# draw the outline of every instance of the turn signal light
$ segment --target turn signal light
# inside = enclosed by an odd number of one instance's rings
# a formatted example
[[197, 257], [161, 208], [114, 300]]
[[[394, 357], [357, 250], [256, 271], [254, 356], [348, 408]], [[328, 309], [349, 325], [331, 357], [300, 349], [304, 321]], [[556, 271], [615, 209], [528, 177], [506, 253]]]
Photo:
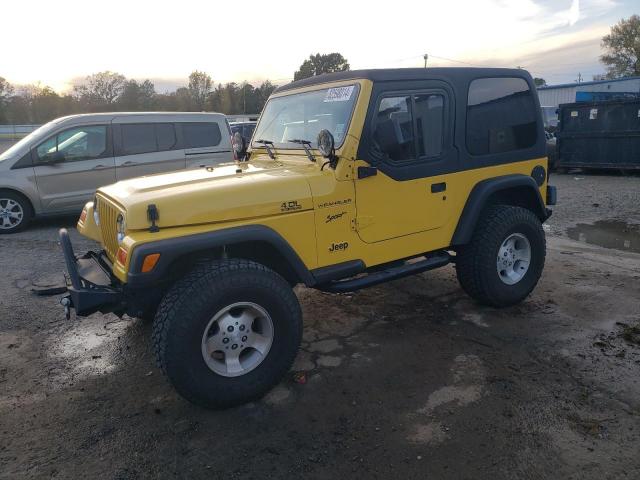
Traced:
[[87, 212], [86, 209], [83, 209], [80, 215], [79, 221], [83, 223], [85, 222], [87, 216]]
[[156, 265], [160, 257], [160, 253], [153, 253], [155, 254], [150, 254], [146, 256], [144, 260], [141, 268], [141, 272], [144, 273], [150, 272]]
[[127, 253], [127, 252], [124, 248], [120, 247], [117, 252], [116, 258], [117, 262], [124, 266], [126, 265]]

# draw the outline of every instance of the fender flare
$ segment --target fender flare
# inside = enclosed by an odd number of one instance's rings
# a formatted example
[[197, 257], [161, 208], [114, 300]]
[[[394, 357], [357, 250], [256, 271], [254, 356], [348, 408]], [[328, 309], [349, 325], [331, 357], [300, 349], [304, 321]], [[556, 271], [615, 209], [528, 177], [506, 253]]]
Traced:
[[488, 179], [478, 182], [471, 191], [459, 220], [451, 242], [452, 247], [466, 244], [470, 241], [481, 213], [491, 195], [495, 193], [516, 187], [521, 187], [531, 190], [534, 194], [536, 199], [535, 204], [532, 209], [537, 216], [543, 221], [548, 217], [547, 211], [536, 181], [530, 176], [519, 174], [512, 174]]
[[[193, 252], [204, 251], [214, 248], [245, 242], [256, 241], [266, 242], [274, 247], [282, 254], [301, 281], [310, 287], [316, 283], [315, 279], [296, 252], [284, 238], [271, 228], [261, 225], [249, 225], [167, 239], [146, 243], [134, 248], [131, 256], [128, 277], [128, 286], [135, 287], [156, 283], [162, 280], [171, 264], [180, 257]], [[160, 258], [152, 271], [145, 273], [140, 272], [145, 256], [154, 253], [160, 253]]]

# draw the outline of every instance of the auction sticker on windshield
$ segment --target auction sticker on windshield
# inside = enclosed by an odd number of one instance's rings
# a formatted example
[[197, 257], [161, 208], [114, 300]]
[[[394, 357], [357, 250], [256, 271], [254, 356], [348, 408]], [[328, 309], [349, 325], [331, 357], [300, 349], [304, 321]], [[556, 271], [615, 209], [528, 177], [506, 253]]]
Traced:
[[351, 85], [346, 87], [340, 87], [332, 88], [328, 89], [327, 93], [325, 97], [324, 102], [343, 102], [349, 100], [355, 87], [356, 86]]

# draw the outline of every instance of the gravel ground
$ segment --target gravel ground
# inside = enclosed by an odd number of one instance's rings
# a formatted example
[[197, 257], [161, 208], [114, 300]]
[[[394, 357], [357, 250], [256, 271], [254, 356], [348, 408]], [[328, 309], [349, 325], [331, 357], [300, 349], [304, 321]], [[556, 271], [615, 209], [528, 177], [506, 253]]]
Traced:
[[[31, 286], [57, 283], [63, 263], [55, 237], [58, 226], [73, 227], [73, 217], [45, 221], [18, 235], [0, 237], [0, 367], [0, 478], [96, 478], [119, 479], [158, 478], [442, 478], [507, 479], [560, 478], [571, 479], [640, 478], [640, 328], [640, 255], [632, 252], [636, 236], [616, 250], [588, 244], [601, 238], [578, 234], [579, 243], [567, 236], [580, 225], [610, 222], [610, 235], [634, 235], [633, 224], [639, 224], [640, 177], [553, 175], [561, 200], [549, 222], [547, 264], [541, 282], [531, 297], [517, 307], [499, 310], [477, 306], [461, 292], [451, 267], [386, 284], [350, 295], [331, 295], [303, 288], [296, 289], [305, 314], [304, 344], [291, 374], [262, 401], [218, 413], [195, 408], [177, 396], [154, 365], [149, 342], [150, 327], [140, 321], [100, 315], [66, 321], [56, 299], [31, 296]], [[79, 251], [92, 245], [71, 231]]]

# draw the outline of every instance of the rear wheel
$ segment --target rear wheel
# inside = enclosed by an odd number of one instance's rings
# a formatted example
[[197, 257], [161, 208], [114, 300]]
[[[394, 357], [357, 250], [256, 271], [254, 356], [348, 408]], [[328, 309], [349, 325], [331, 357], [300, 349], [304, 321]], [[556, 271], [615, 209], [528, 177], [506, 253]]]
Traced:
[[160, 304], [153, 324], [153, 341], [158, 363], [178, 392], [192, 403], [209, 408], [224, 408], [247, 402], [260, 397], [281, 380], [291, 366], [299, 348], [302, 332], [301, 310], [296, 297], [287, 282], [278, 274], [257, 263], [244, 260], [225, 260], [198, 265], [168, 291]]
[[488, 207], [480, 218], [470, 243], [459, 249], [456, 260], [456, 269], [458, 280], [465, 291], [480, 303], [498, 307], [503, 307], [519, 303], [530, 294], [540, 278], [544, 264], [546, 252], [545, 238], [541, 223], [537, 216], [529, 210], [519, 207], [502, 205]]
[[20, 231], [27, 227], [33, 215], [31, 206], [25, 197], [12, 191], [0, 190], [0, 234], [6, 234], [15, 233]]

